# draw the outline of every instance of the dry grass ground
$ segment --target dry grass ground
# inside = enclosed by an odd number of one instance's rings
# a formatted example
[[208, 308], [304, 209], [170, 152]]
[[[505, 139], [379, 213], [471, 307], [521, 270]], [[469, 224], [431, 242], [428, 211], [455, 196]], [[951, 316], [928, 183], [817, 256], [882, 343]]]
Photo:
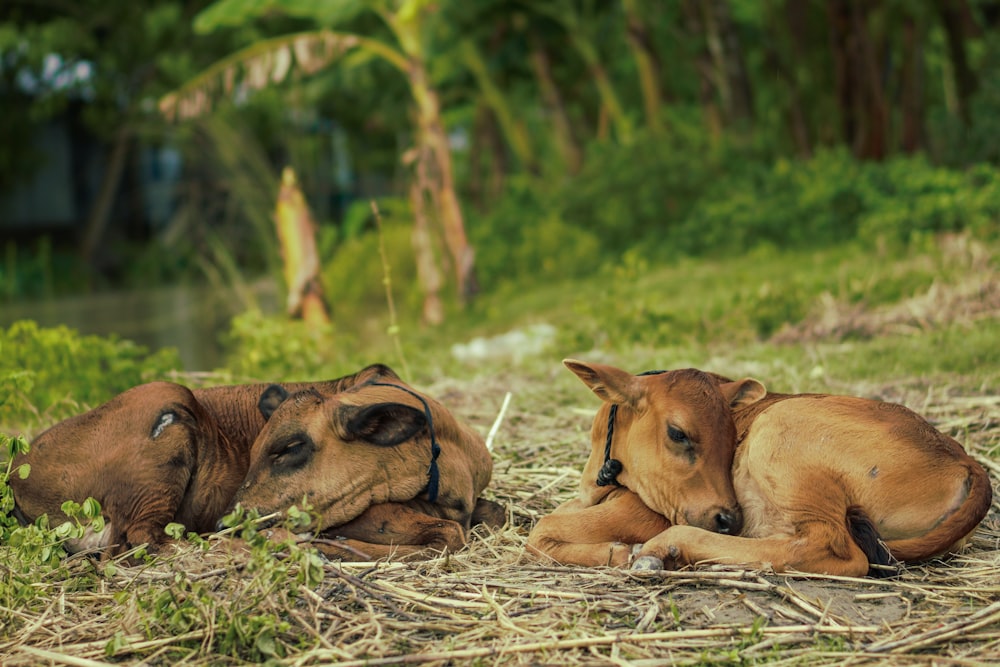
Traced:
[[[709, 567], [690, 571], [637, 574], [619, 570], [564, 567], [529, 559], [523, 546], [533, 521], [573, 495], [589, 445], [588, 432], [595, 402], [584, 387], [560, 380], [562, 369], [540, 372], [512, 371], [461, 381], [447, 378], [428, 389], [485, 433], [495, 418], [505, 392], [515, 393], [495, 441], [496, 472], [488, 495], [508, 504], [509, 524], [497, 532], [478, 529], [465, 551], [419, 563], [324, 564], [321, 582], [307, 586], [291, 575], [267, 585], [284, 587], [280, 595], [258, 597], [261, 575], [245, 555], [230, 555], [221, 544], [206, 553], [192, 547], [145, 567], [118, 567], [114, 572], [95, 575], [95, 563], [85, 558], [70, 561], [64, 580], [43, 581], [33, 609], [0, 608], [0, 663], [5, 665], [192, 664], [242, 664], [273, 652], [272, 663], [293, 665], [604, 664], [634, 665], [751, 662], [840, 665], [887, 664], [987, 665], [1000, 663], [1000, 505], [997, 501], [966, 551], [946, 560], [907, 567], [899, 578], [887, 580], [781, 575], [738, 568]], [[880, 396], [913, 406], [962, 442], [1000, 480], [1000, 468], [994, 459], [1000, 440], [1000, 398], [993, 394], [939, 392], [915, 382], [891, 387], [855, 386], [855, 393]], [[279, 621], [258, 653], [230, 649], [235, 620], [231, 613]], [[163, 614], [151, 622], [148, 599], [197, 612], [186, 624], [173, 623]], [[91, 579], [95, 583], [74, 591], [73, 576]], [[247, 599], [257, 599], [250, 610], [239, 611]]]

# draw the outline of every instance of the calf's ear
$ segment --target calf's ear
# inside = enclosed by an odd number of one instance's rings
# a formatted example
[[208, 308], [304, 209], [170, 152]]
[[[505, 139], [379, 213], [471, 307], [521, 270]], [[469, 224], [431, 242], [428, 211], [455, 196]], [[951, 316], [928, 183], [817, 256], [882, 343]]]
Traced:
[[378, 363], [367, 366], [358, 373], [359, 380], [370, 381], [389, 379], [401, 380], [399, 376], [393, 369], [386, 365], [381, 363]]
[[268, 421], [280, 404], [286, 400], [289, 395], [287, 391], [281, 386], [276, 384], [272, 384], [263, 391], [258, 402], [258, 408], [265, 420]]
[[592, 364], [567, 358], [563, 362], [566, 367], [575, 374], [601, 399], [613, 404], [622, 404], [635, 406], [641, 397], [640, 385], [635, 376], [623, 370], [604, 364]]
[[360, 440], [381, 446], [395, 446], [417, 435], [428, 423], [423, 411], [404, 404], [396, 403], [378, 403], [362, 407], [347, 406], [341, 407], [341, 415], [348, 438]]
[[744, 379], [732, 382], [724, 383], [720, 385], [720, 389], [732, 409], [736, 409], [742, 407], [752, 404], [762, 399], [766, 395], [767, 391], [764, 385], [758, 380], [751, 378], [744, 378]]

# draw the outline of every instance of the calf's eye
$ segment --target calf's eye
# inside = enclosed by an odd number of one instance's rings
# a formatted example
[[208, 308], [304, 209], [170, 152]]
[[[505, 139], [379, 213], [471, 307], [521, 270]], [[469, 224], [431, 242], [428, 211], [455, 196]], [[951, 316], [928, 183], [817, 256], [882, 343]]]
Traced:
[[676, 427], [672, 426], [668, 426], [668, 436], [673, 442], [680, 443], [684, 443], [688, 441], [688, 437], [684, 431]]
[[282, 448], [272, 453], [272, 459], [277, 460], [302, 452], [305, 444], [303, 441], [292, 441]]
[[275, 470], [291, 470], [299, 468], [308, 461], [314, 448], [310, 439], [306, 438], [290, 438], [284, 443], [275, 445], [269, 456]]

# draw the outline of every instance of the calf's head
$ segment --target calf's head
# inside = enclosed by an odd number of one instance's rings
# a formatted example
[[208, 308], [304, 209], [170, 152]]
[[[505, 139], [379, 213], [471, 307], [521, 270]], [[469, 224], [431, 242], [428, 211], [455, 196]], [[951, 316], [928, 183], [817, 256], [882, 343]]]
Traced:
[[646, 505], [675, 524], [690, 525], [721, 533], [736, 534], [742, 529], [742, 516], [733, 487], [731, 471], [737, 436], [732, 416], [732, 409], [758, 401], [767, 392], [757, 380], [747, 379], [734, 382], [694, 369], [659, 372], [637, 376], [611, 366], [565, 359], [564, 364], [606, 403], [596, 415], [592, 432], [592, 452], [584, 471], [581, 490], [595, 502], [605, 491], [601, 487], [620, 484], [636, 492]]
[[367, 382], [333, 395], [310, 389], [289, 395], [277, 384], [263, 392], [258, 406], [267, 421], [251, 448], [249, 470], [233, 501], [266, 515], [306, 502], [317, 516], [317, 531], [347, 523], [375, 503], [415, 501], [426, 505], [430, 513], [467, 524], [477, 497], [489, 481], [493, 465], [481, 437], [457, 421], [442, 405], [395, 379], [385, 382]]

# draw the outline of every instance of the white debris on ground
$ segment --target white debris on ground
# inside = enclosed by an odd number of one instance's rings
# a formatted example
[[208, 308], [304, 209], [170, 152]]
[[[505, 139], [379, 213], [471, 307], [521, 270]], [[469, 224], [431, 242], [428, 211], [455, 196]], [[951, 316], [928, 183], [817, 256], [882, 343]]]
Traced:
[[457, 343], [451, 346], [451, 356], [461, 361], [475, 361], [488, 359], [509, 358], [516, 361], [526, 357], [540, 354], [546, 351], [556, 338], [557, 330], [553, 325], [541, 323], [521, 329], [517, 329], [492, 337], [477, 337], [465, 343]]

